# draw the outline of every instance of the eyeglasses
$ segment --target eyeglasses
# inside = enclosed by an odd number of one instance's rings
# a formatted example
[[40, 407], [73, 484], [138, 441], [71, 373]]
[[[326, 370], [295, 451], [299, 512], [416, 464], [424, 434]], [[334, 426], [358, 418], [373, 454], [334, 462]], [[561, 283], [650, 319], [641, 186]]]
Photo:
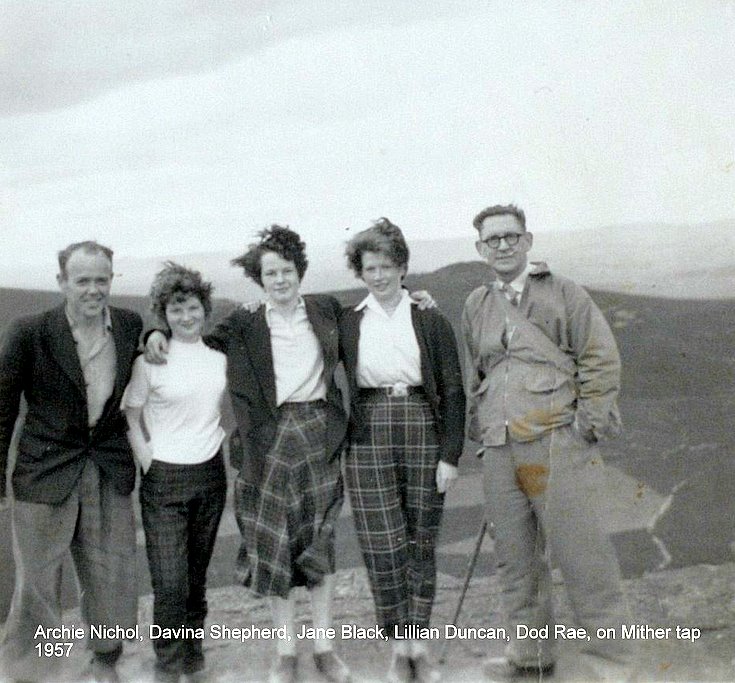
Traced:
[[481, 241], [483, 243], [491, 249], [498, 249], [502, 240], [504, 240], [508, 246], [512, 247], [517, 245], [522, 235], [521, 233], [507, 233], [503, 235], [493, 235]]

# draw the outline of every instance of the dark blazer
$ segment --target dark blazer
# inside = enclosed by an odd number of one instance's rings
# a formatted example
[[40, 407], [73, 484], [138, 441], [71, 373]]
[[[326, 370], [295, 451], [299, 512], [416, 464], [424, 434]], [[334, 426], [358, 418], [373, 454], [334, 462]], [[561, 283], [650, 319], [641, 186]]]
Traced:
[[[239, 470], [242, 478], [259, 482], [264, 457], [272, 445], [275, 437], [277, 424], [276, 387], [269, 329], [265, 318], [265, 305], [261, 305], [253, 314], [243, 309], [237, 309], [205, 337], [205, 343], [227, 354], [227, 377], [232, 406], [238, 430], [231, 440], [231, 464]], [[326, 405], [327, 411], [327, 452], [330, 458], [339, 458], [344, 445], [347, 423], [341, 392], [335, 383], [334, 372], [339, 361], [338, 320], [341, 307], [334, 298], [324, 295], [304, 295], [307, 315], [322, 349], [324, 364], [324, 376], [327, 387]]]
[[[420, 350], [421, 369], [424, 390], [434, 413], [440, 446], [440, 459], [455, 466], [463, 450], [465, 407], [465, 400], [456, 341], [451, 325], [437, 309], [420, 310], [417, 306], [411, 305], [412, 322]], [[347, 308], [342, 311], [340, 323], [340, 335], [341, 353], [348, 379], [351, 399], [351, 414], [349, 428], [350, 438], [361, 438], [365, 433], [367, 422], [356, 401], [359, 392], [356, 375], [361, 322], [364, 309]]]
[[12, 433], [19, 413], [21, 395], [26, 399], [27, 411], [20, 435], [12, 480], [15, 498], [24, 501], [51, 504], [63, 502], [74, 488], [89, 457], [99, 465], [102, 475], [109, 479], [121, 494], [126, 495], [132, 491], [135, 481], [135, 467], [127, 437], [127, 423], [120, 409], [121, 397], [129, 380], [142, 326], [140, 315], [131, 311], [110, 307], [112, 330], [116, 351], [116, 375], [114, 389], [95, 427], [89, 430], [85, 383], [64, 305], [51, 310], [15, 321], [8, 332], [0, 353], [0, 459], [1, 493], [5, 493], [5, 476]]

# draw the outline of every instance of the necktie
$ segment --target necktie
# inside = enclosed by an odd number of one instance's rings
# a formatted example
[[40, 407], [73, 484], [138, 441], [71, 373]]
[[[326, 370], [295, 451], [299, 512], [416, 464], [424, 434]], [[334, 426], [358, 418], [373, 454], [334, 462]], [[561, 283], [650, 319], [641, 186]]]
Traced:
[[500, 289], [513, 306], [518, 306], [520, 297], [519, 293], [511, 286], [507, 283], [503, 283], [500, 287]]

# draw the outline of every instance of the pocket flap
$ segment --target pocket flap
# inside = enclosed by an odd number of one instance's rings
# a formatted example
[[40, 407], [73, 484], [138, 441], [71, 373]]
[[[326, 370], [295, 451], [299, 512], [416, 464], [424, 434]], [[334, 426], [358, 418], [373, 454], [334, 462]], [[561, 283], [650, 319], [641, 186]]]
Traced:
[[544, 370], [529, 373], [526, 378], [525, 386], [528, 391], [534, 393], [550, 393], [559, 389], [570, 381], [568, 377], [559, 373]]

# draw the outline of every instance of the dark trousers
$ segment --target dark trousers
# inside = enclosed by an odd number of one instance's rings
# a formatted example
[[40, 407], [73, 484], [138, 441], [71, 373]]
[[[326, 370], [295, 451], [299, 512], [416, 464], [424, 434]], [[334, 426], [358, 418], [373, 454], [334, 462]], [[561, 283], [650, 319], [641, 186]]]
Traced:
[[370, 428], [364, 438], [353, 440], [345, 464], [345, 479], [350, 498], [356, 530], [374, 598], [378, 623], [387, 629], [389, 637], [406, 625], [429, 626], [436, 585], [435, 549], [442, 513], [444, 496], [436, 491], [438, 448], [434, 418], [428, 402], [420, 394], [406, 397], [368, 398], [363, 408]]
[[[178, 465], [154, 461], [142, 479], [140, 490], [142, 517], [154, 596], [153, 623], [163, 628], [203, 629], [207, 612], [206, 589], [206, 576], [226, 498], [226, 477], [222, 456], [220, 452], [206, 463], [194, 465]], [[190, 673], [203, 668], [202, 638], [189, 631], [188, 637], [160, 638], [152, 641], [157, 658], [156, 668], [161, 671]]]

